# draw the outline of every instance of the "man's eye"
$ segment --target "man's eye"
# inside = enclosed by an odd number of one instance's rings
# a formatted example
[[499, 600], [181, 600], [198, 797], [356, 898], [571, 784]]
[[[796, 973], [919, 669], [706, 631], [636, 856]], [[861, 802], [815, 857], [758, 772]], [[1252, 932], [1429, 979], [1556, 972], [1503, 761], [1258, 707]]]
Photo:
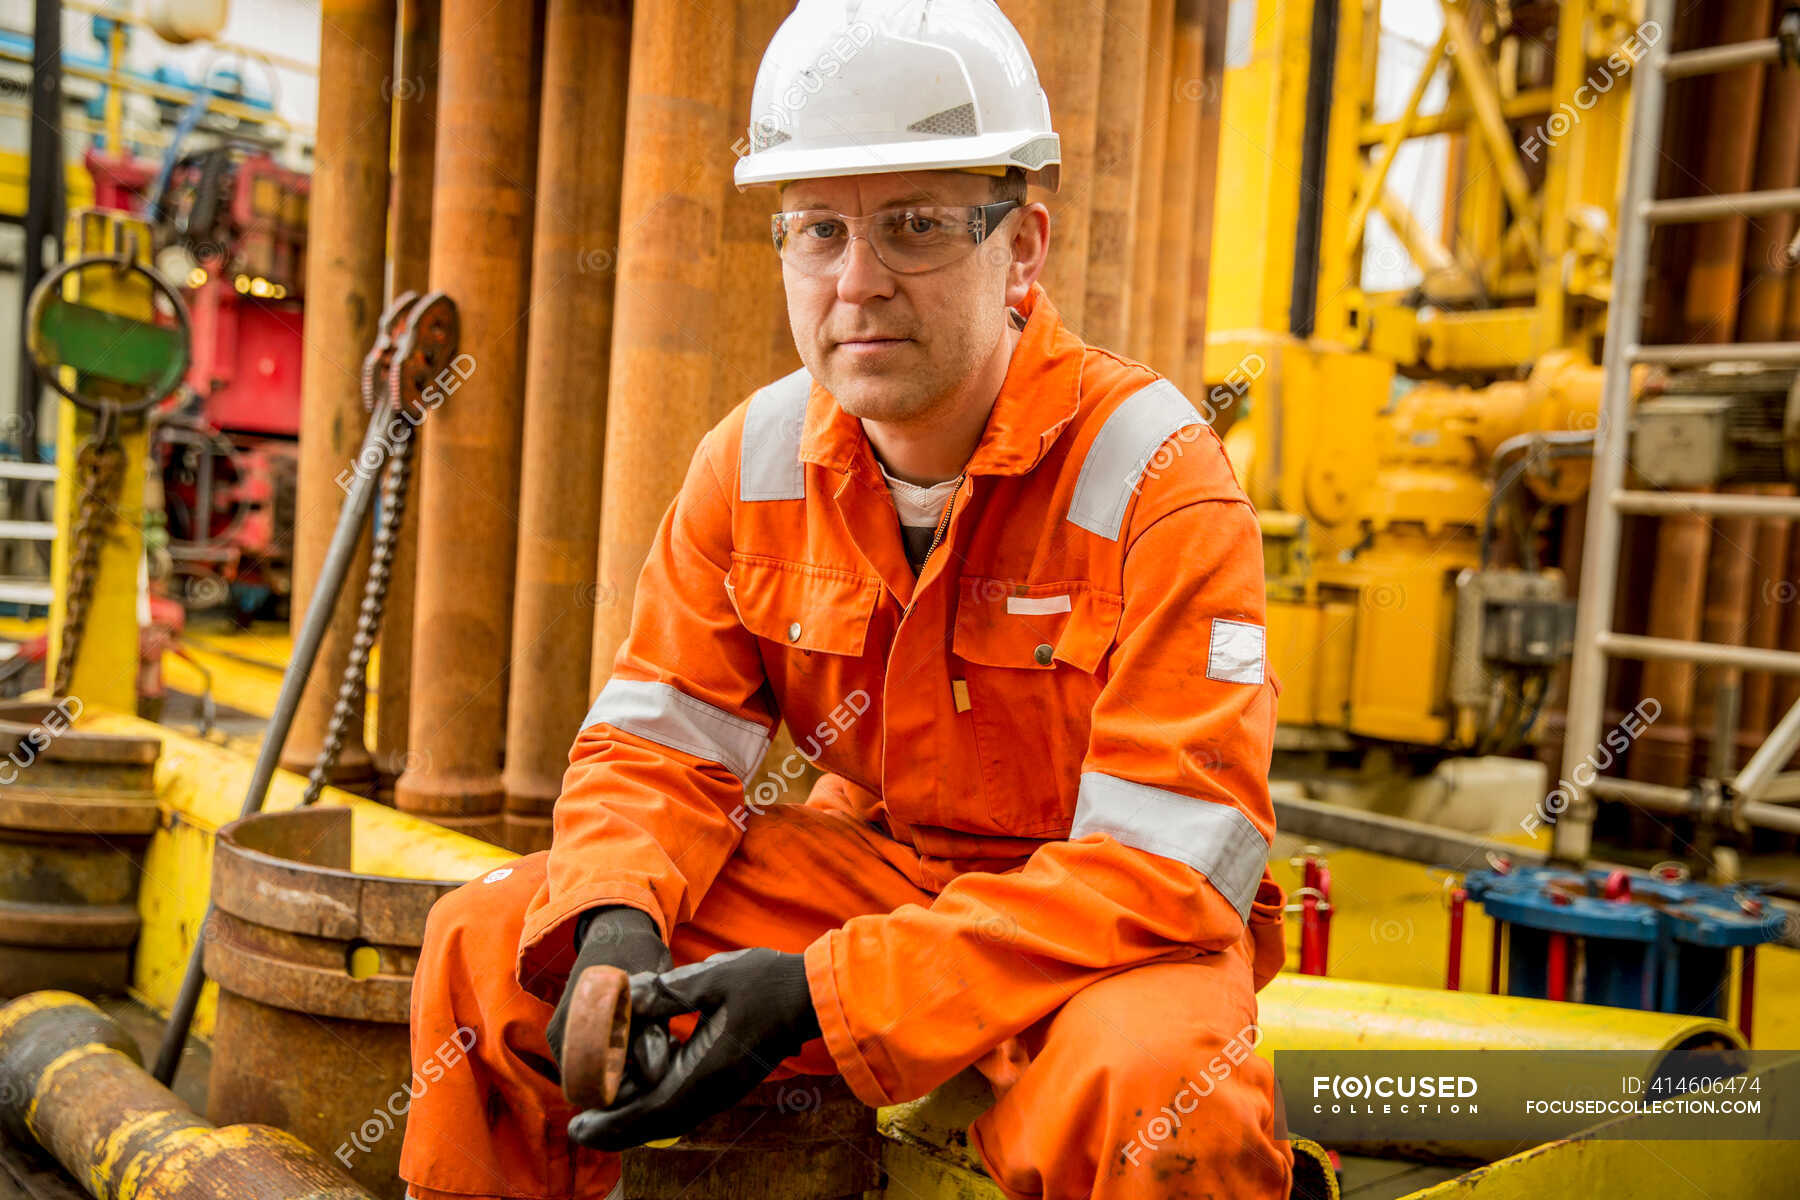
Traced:
[[840, 232], [839, 222], [825, 220], [810, 221], [802, 227], [802, 232], [807, 236], [823, 240], [838, 237]]
[[914, 236], [925, 236], [941, 231], [943, 223], [932, 217], [910, 212], [899, 216], [898, 225], [901, 232]]

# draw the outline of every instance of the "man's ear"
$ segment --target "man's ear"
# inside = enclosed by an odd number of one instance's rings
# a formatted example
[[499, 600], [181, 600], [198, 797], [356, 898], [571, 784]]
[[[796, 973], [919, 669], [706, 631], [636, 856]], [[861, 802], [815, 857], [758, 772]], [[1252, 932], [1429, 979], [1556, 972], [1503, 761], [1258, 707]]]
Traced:
[[1007, 269], [1005, 301], [1009, 307], [1021, 304], [1044, 269], [1049, 250], [1050, 236], [1050, 217], [1048, 208], [1040, 202], [1031, 202], [1018, 211], [1019, 220], [1010, 240], [1011, 261]]

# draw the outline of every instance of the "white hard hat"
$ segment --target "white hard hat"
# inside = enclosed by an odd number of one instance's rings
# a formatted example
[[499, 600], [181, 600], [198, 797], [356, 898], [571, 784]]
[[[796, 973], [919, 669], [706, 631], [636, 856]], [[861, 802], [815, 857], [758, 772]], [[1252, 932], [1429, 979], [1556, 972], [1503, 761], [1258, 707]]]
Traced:
[[747, 152], [737, 160], [734, 177], [738, 189], [810, 178], [920, 170], [977, 170], [995, 174], [1015, 165], [1052, 192], [1059, 187], [1060, 141], [1051, 126], [1048, 102], [1023, 39], [993, 0], [800, 0], [771, 40], [760, 65], [754, 88]]

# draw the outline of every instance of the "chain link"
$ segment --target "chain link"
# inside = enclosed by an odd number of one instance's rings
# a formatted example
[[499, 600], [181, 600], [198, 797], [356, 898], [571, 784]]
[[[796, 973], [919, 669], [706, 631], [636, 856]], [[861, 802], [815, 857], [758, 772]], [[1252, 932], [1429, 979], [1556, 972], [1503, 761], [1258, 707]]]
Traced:
[[77, 453], [77, 470], [82, 484], [72, 536], [67, 602], [52, 691], [55, 697], [66, 697], [85, 632], [102, 549], [124, 473], [125, 451], [120, 440], [118, 414], [108, 407], [97, 416], [93, 434]]
[[381, 518], [372, 548], [370, 565], [353, 640], [321, 749], [308, 778], [301, 806], [310, 806], [319, 798], [353, 721], [359, 716], [358, 701], [366, 690], [368, 661], [379, 633], [393, 558], [404, 522], [404, 512], [410, 481], [410, 451], [414, 438], [409, 436], [395, 448], [384, 471], [380, 501]]

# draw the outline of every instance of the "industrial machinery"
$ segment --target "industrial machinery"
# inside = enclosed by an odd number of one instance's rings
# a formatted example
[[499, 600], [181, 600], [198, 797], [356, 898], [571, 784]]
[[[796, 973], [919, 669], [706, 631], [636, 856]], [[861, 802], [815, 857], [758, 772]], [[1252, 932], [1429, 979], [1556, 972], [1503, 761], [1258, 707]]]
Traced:
[[[1225, 78], [1228, 111], [1270, 109], [1267, 125], [1228, 127], [1221, 148], [1219, 205], [1206, 362], [1207, 407], [1264, 522], [1272, 660], [1284, 683], [1278, 749], [1334, 751], [1387, 742], [1430, 763], [1435, 753], [1514, 753], [1532, 739], [1572, 640], [1574, 610], [1560, 565], [1569, 505], [1585, 496], [1601, 382], [1596, 361], [1611, 269], [1612, 203], [1629, 89], [1628, 68], [1654, 42], [1619, 3], [1498, 4], [1445, 0], [1442, 29], [1411, 78], [1376, 4], [1280, 5], [1254, 28]], [[1449, 144], [1443, 199], [1414, 206], [1395, 191], [1395, 164], [1434, 142]], [[1408, 258], [1417, 282], [1384, 291], [1364, 279], [1397, 276]], [[1581, 120], [1569, 128], [1560, 113], [1580, 90]], [[1393, 237], [1372, 249], [1377, 215]], [[1273, 233], [1292, 222], [1297, 239]]]
[[167, 527], [167, 552], [156, 561], [173, 594], [194, 610], [227, 606], [241, 622], [285, 599], [290, 586], [297, 464], [308, 176], [278, 166], [261, 144], [228, 142], [167, 160], [160, 173], [143, 161], [87, 154], [97, 193], [114, 205], [146, 213], [158, 235], [157, 264], [166, 276], [181, 283], [192, 316], [193, 360], [182, 390], [158, 411], [153, 446]]
[[1753, 1028], [1755, 949], [1779, 938], [1785, 917], [1758, 886], [1736, 885], [1728, 888], [1691, 881], [1681, 864], [1668, 864], [1648, 876], [1613, 870], [1520, 866], [1501, 861], [1492, 869], [1470, 872], [1466, 880], [1468, 898], [1480, 903], [1495, 925], [1490, 990], [1507, 994], [1726, 1019], [1735, 975], [1738, 982], [1736, 1024], [1748, 1039]]

